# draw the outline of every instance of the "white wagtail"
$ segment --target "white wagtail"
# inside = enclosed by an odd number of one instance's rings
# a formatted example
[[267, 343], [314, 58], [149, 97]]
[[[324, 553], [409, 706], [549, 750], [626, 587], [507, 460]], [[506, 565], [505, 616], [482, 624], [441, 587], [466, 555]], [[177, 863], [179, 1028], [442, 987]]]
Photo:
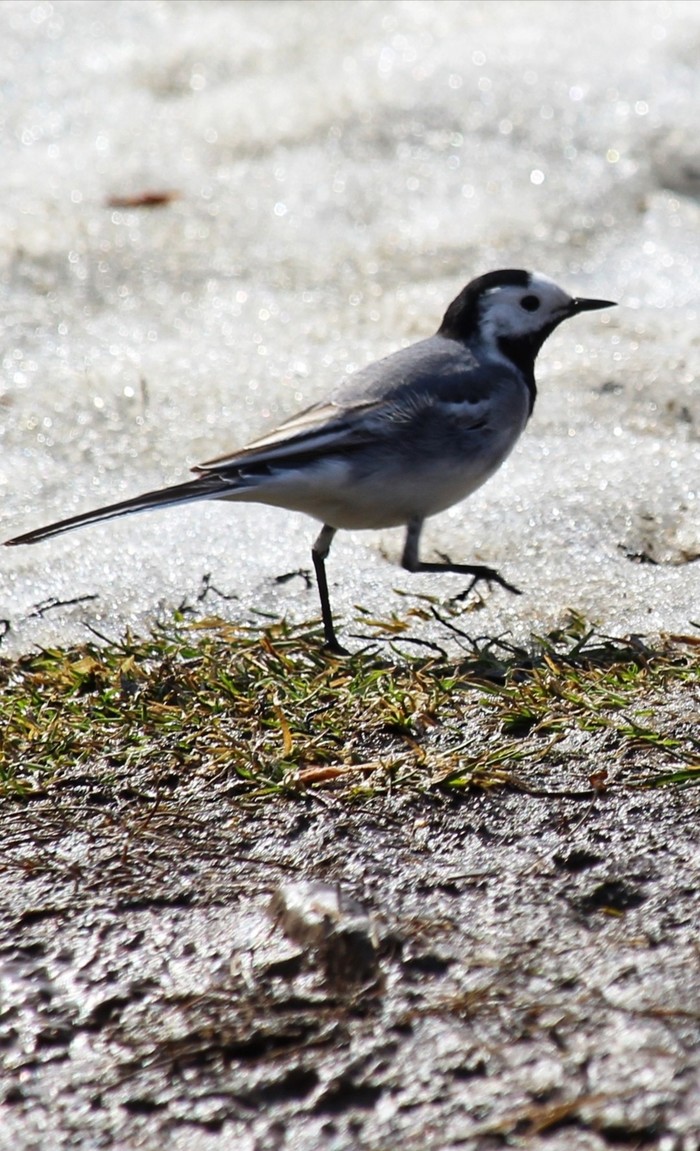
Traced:
[[517, 591], [494, 570], [484, 566], [419, 560], [419, 541], [424, 521], [470, 495], [498, 469], [515, 445], [532, 412], [536, 394], [534, 364], [539, 349], [558, 324], [580, 312], [614, 306], [609, 300], [573, 298], [545, 276], [521, 270], [499, 270], [480, 276], [469, 283], [451, 303], [436, 334], [366, 367], [327, 401], [317, 403], [240, 450], [194, 467], [197, 478], [53, 523], [7, 541], [9, 545], [34, 543], [73, 528], [130, 513], [207, 499], [252, 501], [303, 512], [324, 524], [312, 548], [327, 649], [342, 654], [334, 627], [324, 563], [337, 529], [379, 529], [406, 524], [402, 566], [410, 572], [452, 572], [498, 583], [512, 592]]

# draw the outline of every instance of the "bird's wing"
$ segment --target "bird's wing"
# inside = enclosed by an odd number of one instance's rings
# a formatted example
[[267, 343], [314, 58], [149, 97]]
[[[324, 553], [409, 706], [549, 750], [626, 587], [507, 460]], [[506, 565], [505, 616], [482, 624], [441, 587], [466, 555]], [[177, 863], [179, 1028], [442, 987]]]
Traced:
[[238, 451], [207, 461], [192, 468], [197, 474], [212, 471], [219, 473], [223, 470], [235, 470], [249, 465], [271, 463], [299, 456], [307, 458], [323, 454], [328, 451], [343, 451], [372, 439], [368, 416], [379, 406], [377, 401], [359, 404], [349, 411], [333, 402], [320, 403], [304, 410]]
[[202, 463], [193, 469], [197, 473], [232, 471], [256, 464], [265, 465], [301, 457], [306, 461], [331, 452], [345, 453], [380, 440], [392, 425], [420, 418], [421, 411], [433, 410], [436, 404], [459, 405], [462, 426], [469, 423], [473, 413], [474, 427], [482, 421], [484, 402], [488, 398], [490, 374], [484, 371], [461, 344], [438, 337], [432, 337], [374, 363], [356, 374], [332, 399], [309, 407], [239, 450]]

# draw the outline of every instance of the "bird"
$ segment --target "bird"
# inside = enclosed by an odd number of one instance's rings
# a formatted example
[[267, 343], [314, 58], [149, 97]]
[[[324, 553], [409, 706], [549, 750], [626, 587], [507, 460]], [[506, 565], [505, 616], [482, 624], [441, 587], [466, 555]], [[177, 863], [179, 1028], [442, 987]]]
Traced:
[[454, 562], [445, 554], [433, 563], [419, 559], [419, 543], [425, 521], [468, 497], [491, 477], [503, 463], [526, 427], [536, 400], [535, 360], [544, 342], [561, 322], [584, 312], [615, 306], [613, 301], [571, 296], [546, 275], [521, 269], [499, 269], [472, 278], [449, 305], [436, 333], [359, 369], [325, 400], [313, 404], [242, 448], [193, 467], [194, 478], [51, 523], [6, 541], [7, 546], [33, 544], [82, 526], [138, 512], [210, 499], [255, 502], [304, 513], [323, 525], [311, 548], [327, 652], [347, 655], [336, 635], [325, 565], [336, 531], [405, 527], [401, 564], [408, 572], [453, 573], [472, 577], [468, 591], [479, 581], [494, 583], [515, 594], [520, 592], [492, 567]]

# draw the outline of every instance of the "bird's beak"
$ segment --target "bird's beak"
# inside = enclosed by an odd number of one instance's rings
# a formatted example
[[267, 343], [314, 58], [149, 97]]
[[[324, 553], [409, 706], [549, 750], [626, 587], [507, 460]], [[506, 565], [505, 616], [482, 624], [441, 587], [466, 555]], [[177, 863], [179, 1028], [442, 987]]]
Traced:
[[603, 300], [580, 298], [576, 298], [571, 301], [570, 310], [570, 315], [575, 315], [584, 311], [589, 311], [616, 306], [616, 302]]

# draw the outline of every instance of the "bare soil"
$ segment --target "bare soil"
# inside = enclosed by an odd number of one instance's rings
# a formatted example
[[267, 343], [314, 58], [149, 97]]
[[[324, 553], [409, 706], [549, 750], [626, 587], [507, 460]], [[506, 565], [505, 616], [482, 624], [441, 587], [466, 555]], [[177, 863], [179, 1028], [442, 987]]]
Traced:
[[[254, 802], [232, 795], [226, 781], [136, 779], [107, 789], [78, 775], [38, 798], [3, 802], [0, 1048], [3, 1060], [0, 1149], [179, 1148], [195, 1151], [282, 1149], [494, 1148], [510, 1145], [588, 1151], [614, 1147], [694, 1151], [700, 1129], [700, 987], [697, 928], [700, 905], [697, 789], [616, 790], [591, 798], [501, 790], [419, 798], [398, 793], [352, 801], [332, 793]], [[334, 975], [318, 951], [287, 939], [268, 907], [280, 884], [318, 878], [361, 903], [373, 921], [378, 947], [378, 970]]]

